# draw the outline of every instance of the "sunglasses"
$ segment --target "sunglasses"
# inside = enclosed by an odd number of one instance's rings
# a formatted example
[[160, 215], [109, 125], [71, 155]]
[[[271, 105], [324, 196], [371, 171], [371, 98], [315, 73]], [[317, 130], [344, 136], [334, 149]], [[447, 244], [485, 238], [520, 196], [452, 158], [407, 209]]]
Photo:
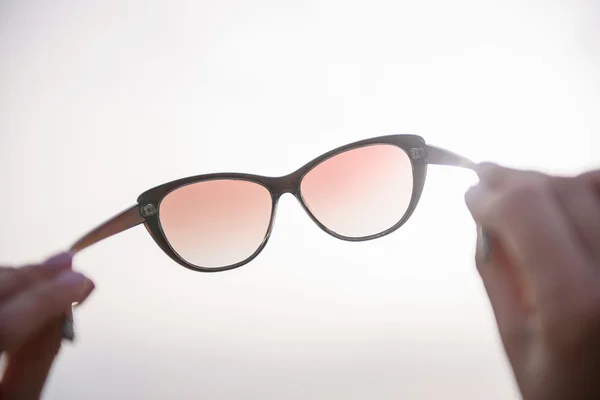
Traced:
[[139, 196], [135, 205], [112, 218], [85, 235], [70, 248], [74, 254], [102, 240], [143, 223], [158, 246], [174, 261], [185, 267], [196, 271], [211, 272], [230, 270], [249, 263], [263, 250], [271, 234], [279, 199], [285, 192], [294, 195], [308, 215], [323, 231], [339, 239], [349, 241], [366, 241], [390, 234], [403, 225], [414, 212], [423, 191], [428, 165], [443, 165], [474, 169], [474, 162], [451, 152], [426, 144], [422, 137], [415, 135], [389, 135], [358, 141], [332, 150], [314, 159], [291, 174], [279, 177], [271, 177], [239, 173], [215, 173], [189, 177], [166, 183], [148, 190]]

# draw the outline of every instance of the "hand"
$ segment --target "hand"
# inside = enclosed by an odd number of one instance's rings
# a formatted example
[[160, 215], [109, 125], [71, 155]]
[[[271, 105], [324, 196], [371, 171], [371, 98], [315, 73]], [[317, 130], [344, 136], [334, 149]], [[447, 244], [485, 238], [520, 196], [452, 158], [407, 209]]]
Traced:
[[82, 275], [71, 270], [72, 258], [66, 253], [51, 258], [41, 265], [31, 265], [18, 268], [0, 267], [0, 352], [6, 359], [6, 368], [0, 384], [0, 400], [30, 400], [39, 399], [51, 366], [60, 348], [62, 337], [62, 321], [74, 302], [81, 303], [87, 298], [94, 288], [93, 283]]
[[490, 237], [490, 250], [487, 257], [479, 250], [476, 259], [478, 269], [491, 302], [504, 347], [523, 397], [528, 400], [581, 399], [600, 399], [600, 171], [591, 172], [572, 178], [549, 176], [541, 173], [508, 169], [491, 164], [481, 164], [478, 168], [480, 183], [466, 193], [466, 202], [475, 220]]

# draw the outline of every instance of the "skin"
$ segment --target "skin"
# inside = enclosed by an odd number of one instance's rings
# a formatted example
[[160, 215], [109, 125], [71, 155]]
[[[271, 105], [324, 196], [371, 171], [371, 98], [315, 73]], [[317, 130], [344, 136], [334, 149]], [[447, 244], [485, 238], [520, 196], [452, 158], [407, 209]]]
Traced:
[[60, 254], [39, 265], [30, 265], [18, 268], [0, 267], [0, 352], [6, 359], [6, 368], [0, 382], [0, 400], [30, 400], [39, 399], [53, 362], [60, 349], [62, 338], [62, 321], [73, 303], [82, 303], [94, 289], [93, 283], [82, 275], [72, 270], [72, 257], [68, 254]]
[[513, 170], [486, 163], [476, 168], [481, 182], [466, 193], [466, 201], [474, 219], [491, 237], [491, 249], [486, 257], [479, 251], [476, 257], [477, 266], [490, 299], [504, 347], [523, 398], [527, 400], [582, 399], [600, 399], [600, 286], [600, 170], [569, 178], [549, 176], [538, 172]]

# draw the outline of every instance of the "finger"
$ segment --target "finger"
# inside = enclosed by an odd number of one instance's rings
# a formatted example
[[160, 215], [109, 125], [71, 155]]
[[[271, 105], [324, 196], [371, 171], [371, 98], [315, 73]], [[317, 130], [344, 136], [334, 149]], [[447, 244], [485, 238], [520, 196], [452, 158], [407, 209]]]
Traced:
[[597, 185], [600, 185], [600, 169], [596, 169], [598, 170], [594, 170], [586, 172], [580, 175], [582, 177], [589, 180]]
[[[480, 247], [477, 248], [476, 259], [476, 265], [493, 307], [495, 313], [499, 320], [505, 321], [509, 321], [517, 317], [523, 316], [528, 309], [528, 301], [525, 290], [526, 286], [523, 281], [523, 276], [518, 270], [502, 242], [495, 238], [489, 237], [490, 247], [488, 254], [483, 255]], [[477, 235], [481, 235], [480, 231]]]
[[28, 287], [44, 279], [48, 279], [59, 274], [59, 273], [72, 267], [72, 256], [68, 253], [62, 253], [46, 260], [43, 264], [35, 265], [30, 265], [18, 268], [4, 268], [0, 269], [0, 304], [8, 298], [24, 290]]
[[497, 189], [490, 188], [483, 182], [470, 189], [465, 197], [468, 206], [475, 220], [506, 246], [506, 250], [515, 258], [516, 265], [521, 267], [525, 275], [530, 278], [534, 289], [552, 295], [561, 287], [580, 284], [582, 279], [588, 278], [584, 267], [588, 261], [582, 255], [580, 245], [564, 214], [558, 204], [556, 197], [544, 182], [532, 183], [528, 180], [521, 182], [517, 179], [513, 179], [511, 184]]
[[482, 162], [475, 167], [475, 170], [480, 180], [490, 187], [498, 187], [503, 186], [512, 180], [517, 179], [522, 180], [526, 179], [531, 180], [543, 178], [547, 178], [547, 175], [541, 173], [536, 171], [526, 170], [521, 170], [504, 167], [494, 163], [488, 162]]
[[73, 302], [83, 302], [94, 289], [94, 284], [81, 274], [71, 271], [65, 271], [52, 280], [44, 281], [12, 298], [0, 308], [0, 350], [5, 350], [9, 352], [16, 350], [21, 344], [42, 327], [50, 321], [62, 317]]
[[476, 257], [476, 265], [489, 299], [505, 348], [511, 359], [520, 351], [519, 345], [526, 334], [526, 318], [531, 309], [531, 297], [528, 292], [528, 286], [516, 267], [515, 262], [510, 257], [503, 244], [495, 238], [491, 238], [491, 247], [487, 256], [481, 255], [481, 250], [478, 246]]
[[590, 171], [579, 175], [578, 179], [580, 179], [584, 182], [592, 186], [594, 193], [596, 197], [600, 202], [600, 169], [598, 170]]
[[61, 343], [61, 329], [60, 320], [55, 319], [48, 324], [23, 345], [19, 350], [14, 353], [8, 358], [5, 373], [0, 386], [3, 399], [11, 399], [36, 400], [40, 398], [45, 383], [52, 365], [60, 349]]
[[583, 242], [586, 252], [596, 263], [600, 262], [600, 196], [598, 196], [589, 176], [585, 175], [575, 178], [557, 178], [553, 186], [559, 202], [564, 213], [568, 216], [573, 228], [579, 235], [580, 240]]

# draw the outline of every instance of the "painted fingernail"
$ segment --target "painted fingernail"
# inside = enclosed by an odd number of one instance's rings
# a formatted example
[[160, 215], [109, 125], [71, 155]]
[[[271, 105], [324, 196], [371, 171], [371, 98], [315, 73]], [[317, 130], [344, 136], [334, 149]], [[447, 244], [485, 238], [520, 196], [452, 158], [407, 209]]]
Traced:
[[490, 236], [488, 232], [479, 225], [478, 224], [477, 245], [477, 252], [483, 261], [489, 261], [491, 250], [491, 245]]
[[72, 255], [67, 252], [63, 252], [52, 257], [46, 260], [43, 264], [44, 267], [50, 269], [57, 269], [57, 270], [69, 268], [72, 266]]
[[63, 320], [62, 329], [62, 335], [63, 339], [67, 341], [72, 342], [75, 340], [75, 332], [74, 321], [72, 317], [72, 312], [70, 316], [66, 316]]
[[86, 277], [82, 284], [83, 285], [79, 296], [79, 300], [73, 303], [72, 307], [66, 314], [63, 320], [62, 329], [62, 335], [63, 339], [70, 342], [74, 342], [76, 337], [75, 332], [75, 327], [73, 313], [73, 308], [82, 304], [95, 288], [94, 283]]

